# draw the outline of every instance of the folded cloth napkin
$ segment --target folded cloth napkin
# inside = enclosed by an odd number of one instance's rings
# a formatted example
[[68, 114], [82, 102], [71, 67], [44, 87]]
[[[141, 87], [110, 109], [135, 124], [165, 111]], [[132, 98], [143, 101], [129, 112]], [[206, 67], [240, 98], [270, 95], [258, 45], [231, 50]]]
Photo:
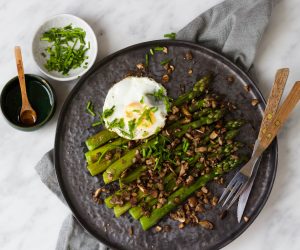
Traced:
[[[177, 39], [195, 42], [221, 53], [226, 56], [246, 71], [253, 69], [252, 65], [258, 45], [268, 23], [273, 8], [277, 1], [275, 0], [227, 0], [203, 13], [182, 29], [177, 34]], [[98, 241], [92, 236], [86, 232], [71, 214], [65, 220], [60, 231], [56, 249], [59, 250], [92, 250], [107, 249], [107, 247]], [[66, 203], [59, 187], [54, 167], [53, 158], [53, 150], [49, 150], [36, 166], [36, 170], [44, 184], [62, 200], [66, 205]]]

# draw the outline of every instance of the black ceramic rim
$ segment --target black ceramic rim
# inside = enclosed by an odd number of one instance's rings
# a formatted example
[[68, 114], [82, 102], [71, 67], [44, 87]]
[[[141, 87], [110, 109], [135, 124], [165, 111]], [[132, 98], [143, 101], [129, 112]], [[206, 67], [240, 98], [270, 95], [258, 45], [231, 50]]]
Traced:
[[[224, 56], [216, 52], [197, 44], [190, 42], [178, 40], [155, 40], [153, 41], [145, 42], [130, 46], [120, 50], [106, 57], [94, 65], [89, 72], [82, 77], [71, 91], [63, 106], [59, 117], [56, 131], [54, 151], [54, 160], [56, 173], [60, 187], [65, 199], [73, 214], [81, 225], [92, 235], [101, 242], [112, 248], [117, 249], [117, 247], [103, 237], [98, 235], [96, 231], [92, 229], [89, 225], [76, 211], [66, 191], [60, 169], [59, 160], [59, 139], [61, 136], [60, 124], [67, 111], [68, 106], [73, 97], [78, 91], [81, 85], [83, 85], [86, 79], [100, 67], [116, 57], [124, 53], [151, 45], [155, 45], [159, 44], [163, 46], [177, 45], [200, 50], [214, 58], [214, 60], [218, 60], [225, 64], [241, 77], [247, 81], [255, 93], [255, 95], [259, 97], [263, 100], [262, 107], [265, 108], [266, 102], [263, 96], [257, 87], [248, 75], [241, 69]], [[252, 224], [263, 208], [267, 201], [272, 189], [276, 175], [278, 159], [278, 146], [277, 139], [273, 140], [274, 168], [274, 172], [266, 193], [265, 198], [256, 209], [256, 210], [241, 230], [220, 242], [221, 243], [215, 245], [214, 249], [219, 249], [224, 247], [238, 237]]]
[[25, 76], [29, 77], [34, 78], [47, 88], [50, 94], [51, 102], [52, 100], [53, 104], [49, 113], [45, 119], [39, 123], [33, 126], [27, 127], [18, 126], [18, 125], [10, 121], [5, 114], [3, 104], [2, 102], [3, 94], [10, 84], [18, 79], [18, 76], [15, 77], [9, 80], [5, 85], [2, 90], [0, 97], [1, 108], [3, 115], [8, 123], [13, 127], [20, 130], [27, 132], [33, 131], [38, 129], [47, 123], [52, 117], [55, 111], [56, 107], [56, 98], [54, 89], [52, 87], [47, 80], [40, 76], [32, 74], [25, 74]]

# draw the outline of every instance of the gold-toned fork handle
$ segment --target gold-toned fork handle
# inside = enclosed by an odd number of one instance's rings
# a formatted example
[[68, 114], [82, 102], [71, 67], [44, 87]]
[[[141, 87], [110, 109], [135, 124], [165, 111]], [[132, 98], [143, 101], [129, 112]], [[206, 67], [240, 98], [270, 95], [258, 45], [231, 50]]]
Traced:
[[262, 120], [258, 137], [260, 140], [263, 135], [263, 133], [272, 121], [278, 108], [281, 99], [287, 80], [289, 73], [289, 69], [287, 68], [284, 68], [277, 70], [273, 86], [269, 97], [267, 103], [264, 113], [263, 120]]
[[289, 115], [293, 110], [298, 102], [300, 98], [300, 81], [299, 81], [294, 84], [294, 85], [292, 89], [274, 117], [272, 121], [267, 128], [263, 131], [263, 135], [260, 139], [260, 143], [257, 150], [263, 152], [270, 144], [278, 133], [281, 128], [287, 120]]

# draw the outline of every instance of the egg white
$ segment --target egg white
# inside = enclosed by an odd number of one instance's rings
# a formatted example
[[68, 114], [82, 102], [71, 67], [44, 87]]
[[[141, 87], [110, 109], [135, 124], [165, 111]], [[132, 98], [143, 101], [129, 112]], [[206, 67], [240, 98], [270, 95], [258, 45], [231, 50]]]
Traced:
[[[113, 113], [108, 117], [104, 118], [105, 126], [110, 130], [115, 132], [122, 137], [133, 140], [144, 139], [154, 134], [165, 126], [167, 111], [165, 103], [163, 100], [157, 100], [150, 95], [162, 89], [165, 95], [167, 94], [165, 89], [162, 85], [147, 77], [128, 77], [113, 85], [113, 87], [109, 90], [104, 103], [103, 110], [112, 109], [113, 107]], [[128, 122], [135, 119], [135, 124], [139, 121], [141, 122], [137, 125], [133, 133], [130, 136], [130, 131]], [[115, 127], [109, 127], [113, 122], [123, 119], [125, 125], [123, 128]], [[146, 111], [152, 110], [147, 120], [143, 115], [143, 119], [139, 119], [146, 109]]]

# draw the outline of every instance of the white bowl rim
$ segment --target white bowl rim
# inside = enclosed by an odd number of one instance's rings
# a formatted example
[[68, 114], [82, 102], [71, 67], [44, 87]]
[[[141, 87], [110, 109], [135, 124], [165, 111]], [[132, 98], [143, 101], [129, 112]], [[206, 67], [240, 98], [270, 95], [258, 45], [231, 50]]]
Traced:
[[[89, 70], [94, 64], [96, 60], [98, 51], [98, 47], [97, 38], [95, 34], [95, 33], [91, 27], [86, 21], [79, 17], [72, 14], [64, 13], [60, 14], [58, 14], [47, 18], [44, 21], [41, 25], [39, 25], [34, 34], [31, 44], [31, 54], [35, 63], [40, 71], [47, 76], [52, 79], [59, 81], [69, 81], [78, 79], [82, 76], [89, 71]], [[34, 41], [37, 35], [39, 30], [43, 25], [51, 20], [52, 20], [59, 17], [63, 17], [64, 16], [72, 18], [79, 20], [89, 27], [90, 31], [91, 31], [91, 35], [95, 41], [95, 45], [94, 50], [95, 52], [91, 62], [87, 68], [83, 70], [80, 74], [68, 77], [58, 77], [54, 76], [48, 72], [47, 72], [41, 68], [41, 67], [37, 61], [33, 52]]]

